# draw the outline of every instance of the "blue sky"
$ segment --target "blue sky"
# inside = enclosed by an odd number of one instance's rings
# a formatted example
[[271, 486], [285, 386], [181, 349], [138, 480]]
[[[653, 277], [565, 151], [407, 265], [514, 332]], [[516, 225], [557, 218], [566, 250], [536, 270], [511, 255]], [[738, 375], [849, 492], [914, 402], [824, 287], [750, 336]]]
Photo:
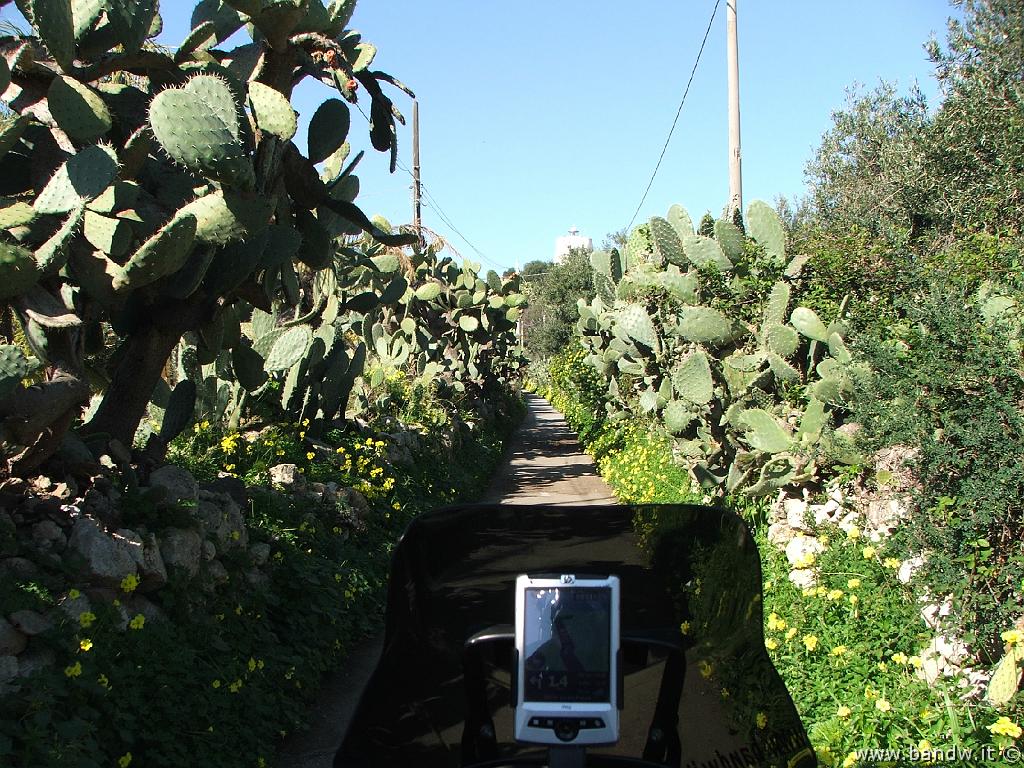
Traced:
[[[423, 223], [447, 238], [460, 254], [499, 269], [552, 256], [555, 238], [575, 224], [598, 245], [606, 234], [626, 226], [637, 207], [667, 135], [716, 0], [612, 2], [608, 0], [501, 3], [479, 0], [360, 0], [352, 25], [380, 49], [375, 66], [399, 77], [414, 89], [420, 102], [422, 173], [427, 193]], [[933, 34], [943, 41], [947, 17], [955, 11], [943, 0], [787, 0], [780, 2], [738, 0], [744, 188], [745, 201], [800, 196], [804, 189], [803, 169], [830, 123], [830, 112], [843, 105], [847, 88], [857, 83], [871, 88], [883, 79], [907, 88], [916, 80], [934, 102], [936, 89], [922, 44]], [[708, 209], [718, 216], [728, 197], [725, 0], [721, 0], [712, 31], [665, 160], [637, 220], [664, 214], [672, 203], [683, 203], [695, 219]], [[411, 221], [410, 175], [400, 170], [389, 176], [387, 156], [370, 150], [365, 121], [354, 113], [352, 143], [369, 151], [360, 168], [360, 204], [369, 214], [380, 213], [396, 224]], [[192, 2], [163, 2], [164, 44], [175, 45], [186, 34]], [[329, 90], [313, 84], [296, 92], [296, 107], [306, 122]], [[411, 167], [411, 102], [396, 91], [396, 103], [410, 120], [400, 136], [400, 163]], [[463, 237], [442, 220], [438, 207]]]

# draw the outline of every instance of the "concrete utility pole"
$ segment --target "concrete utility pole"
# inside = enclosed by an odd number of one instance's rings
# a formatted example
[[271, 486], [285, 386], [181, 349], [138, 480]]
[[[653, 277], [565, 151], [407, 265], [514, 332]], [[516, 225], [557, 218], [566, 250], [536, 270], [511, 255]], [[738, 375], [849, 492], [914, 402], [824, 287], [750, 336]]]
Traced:
[[419, 149], [419, 131], [418, 100], [413, 100], [413, 120], [412, 124], [413, 136], [412, 161], [413, 167], [413, 223], [417, 236], [422, 244], [421, 196], [420, 156]]
[[730, 190], [729, 211], [730, 217], [736, 210], [743, 211], [742, 188], [741, 152], [739, 94], [739, 77], [736, 4], [739, 0], [727, 0], [728, 80], [729, 115], [729, 168]]

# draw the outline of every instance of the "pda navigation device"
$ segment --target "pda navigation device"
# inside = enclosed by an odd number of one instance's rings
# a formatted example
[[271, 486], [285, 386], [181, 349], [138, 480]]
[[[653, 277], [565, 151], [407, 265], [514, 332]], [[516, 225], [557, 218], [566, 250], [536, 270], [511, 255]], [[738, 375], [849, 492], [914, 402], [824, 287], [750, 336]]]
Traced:
[[527, 743], [586, 745], [615, 744], [618, 740], [621, 697], [619, 674], [620, 648], [620, 582], [617, 576], [597, 577], [563, 574], [554, 576], [519, 575], [516, 582], [515, 631], [516, 666], [515, 711], [515, 739]]

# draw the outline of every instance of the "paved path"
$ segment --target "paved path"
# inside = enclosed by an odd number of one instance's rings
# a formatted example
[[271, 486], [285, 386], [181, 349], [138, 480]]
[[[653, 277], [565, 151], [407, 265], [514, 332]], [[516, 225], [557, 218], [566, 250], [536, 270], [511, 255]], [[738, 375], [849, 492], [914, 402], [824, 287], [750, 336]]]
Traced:
[[[543, 399], [534, 395], [527, 395], [527, 415], [507, 447], [505, 456], [495, 473], [491, 486], [480, 502], [487, 503], [530, 504], [585, 504], [616, 503], [612, 491], [598, 474], [592, 460], [584, 451], [562, 416]], [[325, 678], [317, 700], [310, 711], [310, 730], [291, 735], [283, 744], [277, 758], [276, 768], [332, 768], [333, 755], [339, 746], [363, 688], [381, 652], [381, 638], [373, 638], [359, 645], [346, 657], [344, 669]]]

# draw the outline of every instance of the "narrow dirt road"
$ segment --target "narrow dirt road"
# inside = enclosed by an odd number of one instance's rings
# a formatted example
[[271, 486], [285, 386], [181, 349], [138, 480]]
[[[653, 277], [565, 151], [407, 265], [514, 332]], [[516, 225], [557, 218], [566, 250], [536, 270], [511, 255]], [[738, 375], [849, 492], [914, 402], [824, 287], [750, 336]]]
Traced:
[[[504, 459], [498, 466], [491, 485], [480, 503], [525, 504], [588, 504], [615, 503], [615, 498], [562, 416], [544, 398], [527, 394], [527, 415], [508, 445]], [[309, 715], [309, 730], [293, 734], [284, 743], [277, 757], [276, 768], [331, 768], [334, 754], [341, 742], [364, 686], [380, 656], [381, 638], [372, 638], [355, 647], [347, 657], [344, 669], [325, 679], [318, 698]]]

